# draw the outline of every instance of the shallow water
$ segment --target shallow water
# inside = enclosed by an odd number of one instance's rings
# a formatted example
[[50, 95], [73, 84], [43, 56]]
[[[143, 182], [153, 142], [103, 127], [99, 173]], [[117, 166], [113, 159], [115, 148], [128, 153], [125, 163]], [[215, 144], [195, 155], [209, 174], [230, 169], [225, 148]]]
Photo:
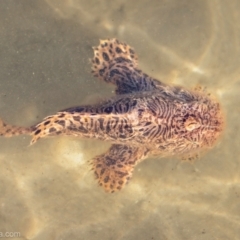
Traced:
[[8, 139], [0, 138], [0, 233], [19, 233], [21, 239], [162, 239], [180, 240], [193, 239], [240, 239], [240, 233], [240, 148], [240, 110], [239, 106], [240, 74], [240, 27], [240, 1], [233, 0], [227, 4], [222, 0], [204, 1], [190, 0], [150, 1], [90, 1], [83, 0], [9, 1], [1, 2], [0, 15], [0, 77], [0, 116], [7, 122], [18, 125], [29, 126], [60, 109], [93, 102], [104, 97], [113, 95], [113, 88], [93, 78], [90, 72], [89, 58], [93, 55], [91, 47], [98, 45], [98, 39], [116, 37], [134, 47], [138, 54], [140, 67], [149, 74], [168, 83], [178, 84], [191, 88], [199, 84], [206, 87], [214, 95], [218, 97], [226, 116], [226, 127], [223, 137], [216, 147], [194, 163], [180, 162], [177, 158], [163, 159], [149, 159], [138, 165], [129, 184], [120, 193], [106, 194], [97, 184], [87, 162], [96, 155], [106, 151], [109, 145], [98, 141], [63, 137], [44, 139], [29, 148], [30, 138], [22, 136]]

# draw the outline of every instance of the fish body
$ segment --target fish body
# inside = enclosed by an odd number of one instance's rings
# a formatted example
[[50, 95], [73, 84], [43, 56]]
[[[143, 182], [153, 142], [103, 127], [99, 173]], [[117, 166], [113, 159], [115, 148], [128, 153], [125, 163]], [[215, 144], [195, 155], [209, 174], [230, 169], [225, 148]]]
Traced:
[[143, 73], [137, 66], [137, 58], [133, 48], [115, 39], [102, 40], [99, 46], [94, 49], [94, 57], [92, 61], [92, 73], [101, 80], [116, 85], [115, 96], [103, 102], [92, 105], [73, 107], [60, 111], [53, 115], [46, 117], [43, 121], [28, 128], [11, 126], [2, 122], [0, 129], [0, 136], [12, 136], [22, 134], [28, 134], [32, 135], [31, 145], [41, 138], [48, 136], [63, 135], [68, 135], [98, 139], [111, 142], [112, 146], [106, 153], [94, 158], [92, 162], [94, 172], [100, 185], [104, 187], [106, 191], [113, 192], [120, 189], [128, 182], [137, 163], [151, 155], [168, 156], [181, 156], [190, 160], [201, 151], [212, 148], [223, 130], [224, 120], [220, 104], [202, 89], [188, 90], [182, 87], [167, 85]]

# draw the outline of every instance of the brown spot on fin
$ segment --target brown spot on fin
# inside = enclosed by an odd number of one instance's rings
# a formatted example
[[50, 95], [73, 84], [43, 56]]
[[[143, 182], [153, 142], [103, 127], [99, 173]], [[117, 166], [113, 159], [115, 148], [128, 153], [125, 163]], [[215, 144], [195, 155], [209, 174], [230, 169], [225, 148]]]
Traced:
[[31, 126], [30, 128], [14, 126], [9, 124], [4, 123], [0, 118], [0, 136], [9, 137], [25, 134], [31, 134], [32, 130]]
[[92, 72], [94, 76], [108, 83], [116, 84], [117, 86], [125, 83], [132, 85], [131, 81], [128, 82], [129, 78], [128, 80], [125, 74], [132, 75], [135, 70], [137, 66], [137, 57], [133, 49], [129, 45], [120, 42], [116, 39], [109, 39], [107, 40], [100, 40], [100, 44], [98, 47], [94, 47], [94, 56], [92, 60]]
[[31, 145], [41, 138], [48, 136], [52, 136], [62, 134], [66, 130], [66, 126], [69, 125], [70, 119], [71, 119], [69, 115], [71, 115], [70, 113], [62, 112], [57, 113], [57, 114], [46, 117], [43, 121], [38, 124], [34, 126], [34, 131], [32, 131], [32, 136]]
[[93, 166], [92, 170], [93, 170], [100, 186], [101, 186], [108, 192], [113, 192], [121, 190], [129, 180], [131, 178], [134, 167], [138, 163], [147, 156], [148, 150], [143, 147], [140, 148], [123, 145], [113, 144], [107, 152], [94, 158], [93, 161]]
[[114, 38], [115, 39], [100, 40], [100, 45], [97, 47], [93, 47], [94, 52], [94, 56], [92, 60], [92, 72], [94, 76], [98, 77], [103, 80], [109, 82], [109, 73], [110, 66], [117, 58], [119, 62], [126, 60], [124, 61], [128, 62], [133, 67], [137, 67], [137, 57], [133, 49], [128, 45], [124, 43], [119, 42], [118, 40]]

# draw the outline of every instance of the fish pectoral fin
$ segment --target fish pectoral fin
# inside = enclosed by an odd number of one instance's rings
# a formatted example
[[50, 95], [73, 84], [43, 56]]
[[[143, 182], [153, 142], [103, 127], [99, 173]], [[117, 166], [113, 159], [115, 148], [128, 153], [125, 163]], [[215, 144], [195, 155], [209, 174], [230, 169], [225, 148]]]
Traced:
[[100, 186], [104, 188], [106, 192], [113, 192], [121, 190], [130, 179], [135, 166], [144, 158], [145, 158], [148, 152], [147, 149], [137, 147], [133, 147], [124, 145], [113, 144], [107, 152], [94, 158], [92, 165], [93, 165], [92, 169], [94, 172]]
[[122, 43], [116, 39], [110, 39], [106, 40], [101, 40], [99, 47], [94, 47], [94, 56], [92, 60], [92, 72], [94, 76], [108, 83], [114, 84], [116, 87], [115, 94], [123, 94], [130, 93], [142, 90], [140, 85], [141, 85], [142, 74], [140, 70], [136, 71], [137, 65], [137, 56], [134, 51], [129, 45]]
[[[116, 67], [111, 66], [117, 64], [122, 65], [123, 63], [128, 65], [124, 68], [128, 67], [129, 64], [133, 67], [137, 67], [137, 56], [134, 51], [129, 45], [122, 43], [116, 39], [114, 38], [112, 39], [100, 40], [100, 43], [98, 47], [93, 47], [94, 52], [94, 56], [92, 60], [92, 72], [94, 76], [106, 82], [116, 84], [116, 79], [114, 80], [112, 79], [113, 75], [118, 75], [116, 74], [117, 70]], [[116, 70], [115, 72], [111, 70]], [[121, 77], [120, 75], [119, 78]]]
[[0, 119], [0, 136], [9, 137], [25, 134], [31, 134], [32, 130], [31, 126], [30, 128], [24, 127], [15, 126], [8, 124], [7, 124]]
[[137, 68], [138, 64], [137, 59], [138, 59], [137, 55], [131, 46], [121, 42], [113, 37], [113, 39], [101, 40], [99, 46], [93, 48], [94, 52], [94, 56], [92, 60], [92, 72], [94, 76], [108, 83], [114, 84], [116, 87], [115, 94], [126, 94], [143, 91], [150, 91], [159, 89], [163, 90], [164, 88], [162, 83], [150, 77]]

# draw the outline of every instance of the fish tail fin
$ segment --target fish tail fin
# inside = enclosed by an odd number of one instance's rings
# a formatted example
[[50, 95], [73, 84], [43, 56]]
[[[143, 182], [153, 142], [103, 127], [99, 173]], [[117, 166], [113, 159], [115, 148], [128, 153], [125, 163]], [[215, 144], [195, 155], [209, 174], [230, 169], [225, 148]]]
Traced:
[[26, 127], [12, 126], [14, 125], [6, 124], [1, 118], [0, 120], [0, 136], [9, 137], [21, 135], [26, 134], [26, 135], [30, 135], [32, 131], [32, 128]]

